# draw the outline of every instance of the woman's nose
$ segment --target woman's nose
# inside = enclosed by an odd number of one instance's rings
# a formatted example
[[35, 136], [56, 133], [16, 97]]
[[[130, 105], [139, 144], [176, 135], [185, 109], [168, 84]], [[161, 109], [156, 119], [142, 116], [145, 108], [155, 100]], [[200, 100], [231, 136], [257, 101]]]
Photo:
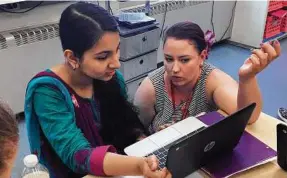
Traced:
[[180, 71], [180, 67], [178, 63], [176, 62], [175, 61], [172, 67], [172, 72], [177, 73]]
[[118, 57], [114, 57], [109, 65], [110, 68], [115, 69], [119, 69], [121, 66], [121, 64]]

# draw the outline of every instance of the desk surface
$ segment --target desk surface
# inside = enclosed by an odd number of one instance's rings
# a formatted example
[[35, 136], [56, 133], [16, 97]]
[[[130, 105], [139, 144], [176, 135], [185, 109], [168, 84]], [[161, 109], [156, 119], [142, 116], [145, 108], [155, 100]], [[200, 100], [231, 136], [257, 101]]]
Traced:
[[[259, 120], [255, 123], [251, 125], [247, 126], [246, 130], [250, 133], [269, 146], [275, 150], [277, 150], [277, 137], [276, 128], [277, 124], [281, 123], [281, 121], [263, 113], [260, 116]], [[258, 178], [256, 177], [276, 178], [287, 177], [287, 173], [282, 170], [278, 165], [276, 160], [263, 165], [262, 165], [241, 173], [233, 177], [248, 178]]]
[[[281, 121], [270, 116], [266, 114], [262, 113], [260, 117], [256, 123], [247, 126], [246, 130], [253, 135], [269, 146], [275, 150], [277, 149], [276, 129], [276, 125], [281, 122]], [[287, 173], [282, 170], [278, 165], [276, 161], [272, 161], [263, 165], [258, 166], [233, 176], [233, 177], [240, 178], [276, 178], [287, 177]], [[208, 176], [204, 173], [200, 171], [200, 172], [203, 176], [204, 177], [208, 178]], [[83, 178], [96, 178], [93, 176], [86, 176]]]

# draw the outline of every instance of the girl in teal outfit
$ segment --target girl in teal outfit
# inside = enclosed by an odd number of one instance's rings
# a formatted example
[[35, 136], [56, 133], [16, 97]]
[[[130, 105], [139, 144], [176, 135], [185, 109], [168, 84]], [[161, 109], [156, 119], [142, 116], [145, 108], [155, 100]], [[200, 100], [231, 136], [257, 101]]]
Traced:
[[25, 114], [31, 151], [39, 157], [41, 162], [47, 166], [52, 177], [82, 177], [87, 174], [102, 176], [135, 175], [143, 175], [147, 177], [171, 177], [166, 169], [158, 170], [158, 162], [155, 157], [142, 158], [120, 155], [115, 152], [122, 153], [124, 148], [145, 136], [144, 128], [140, 122], [132, 105], [128, 102], [123, 77], [117, 70], [120, 66], [119, 57], [119, 44], [120, 40], [117, 23], [111, 15], [104, 9], [94, 4], [80, 2], [67, 7], [62, 14], [59, 25], [60, 37], [64, 53], [65, 62], [37, 74], [28, 84], [25, 101]]

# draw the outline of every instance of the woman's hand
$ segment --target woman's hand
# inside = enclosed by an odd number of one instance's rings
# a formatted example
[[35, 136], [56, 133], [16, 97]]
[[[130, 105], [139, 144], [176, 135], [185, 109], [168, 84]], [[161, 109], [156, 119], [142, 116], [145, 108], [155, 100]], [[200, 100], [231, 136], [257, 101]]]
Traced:
[[172, 121], [173, 122], [170, 122], [166, 124], [164, 124], [160, 126], [159, 127], [157, 131], [157, 132], [162, 130], [176, 123]]
[[146, 135], [142, 135], [138, 137], [137, 140], [138, 141], [140, 141], [146, 138]]
[[171, 175], [167, 169], [165, 168], [161, 170], [158, 169], [159, 162], [155, 155], [144, 158], [144, 160], [141, 164], [140, 166], [140, 170], [141, 170], [144, 177], [149, 178], [171, 178]]
[[[157, 157], [153, 155], [149, 157], [146, 159], [146, 163], [147, 162], [149, 166], [152, 171], [159, 171], [158, 168], [159, 162], [157, 158], [155, 158]], [[168, 168], [165, 168], [161, 170], [160, 169], [161, 173], [158, 172], [158, 175], [159, 173], [162, 177], [163, 178], [170, 178], [172, 177], [170, 172], [166, 169]]]
[[252, 55], [248, 58], [240, 68], [239, 73], [239, 77], [240, 81], [245, 81], [251, 78], [254, 78], [256, 75], [257, 74], [267, 67], [270, 63], [280, 55], [281, 51], [280, 43], [277, 40], [273, 42], [273, 45], [269, 44], [271, 43], [266, 43], [262, 44], [260, 49], [255, 49], [252, 51]]
[[[171, 126], [172, 125], [176, 123], [173, 121], [171, 122], [170, 122], [166, 124], [164, 124], [160, 126], [159, 127], [157, 131], [157, 132], [162, 130], [166, 128]], [[206, 112], [202, 112], [200, 113], [193, 117], [199, 117], [206, 114]]]

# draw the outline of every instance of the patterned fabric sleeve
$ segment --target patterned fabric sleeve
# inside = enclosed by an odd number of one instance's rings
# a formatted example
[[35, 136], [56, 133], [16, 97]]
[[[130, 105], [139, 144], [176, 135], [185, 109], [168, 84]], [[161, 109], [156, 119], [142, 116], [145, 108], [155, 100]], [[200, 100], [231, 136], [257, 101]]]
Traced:
[[115, 148], [112, 146], [99, 146], [95, 148], [90, 148], [78, 150], [74, 155], [74, 159], [76, 163], [76, 172], [84, 173], [88, 173], [99, 176], [106, 176], [103, 169], [103, 163], [105, 155], [108, 152], [116, 152]]
[[84, 136], [81, 131], [76, 125], [73, 115], [68, 109], [64, 99], [60, 92], [54, 89], [47, 86], [41, 86], [35, 90], [33, 103], [36, 115], [37, 115], [42, 131], [52, 147], [55, 151], [64, 164], [77, 173], [90, 174], [101, 176], [105, 176], [103, 169], [103, 161], [106, 153], [115, 151], [114, 147], [110, 146], [100, 146], [93, 148], [91, 148], [89, 143]]

